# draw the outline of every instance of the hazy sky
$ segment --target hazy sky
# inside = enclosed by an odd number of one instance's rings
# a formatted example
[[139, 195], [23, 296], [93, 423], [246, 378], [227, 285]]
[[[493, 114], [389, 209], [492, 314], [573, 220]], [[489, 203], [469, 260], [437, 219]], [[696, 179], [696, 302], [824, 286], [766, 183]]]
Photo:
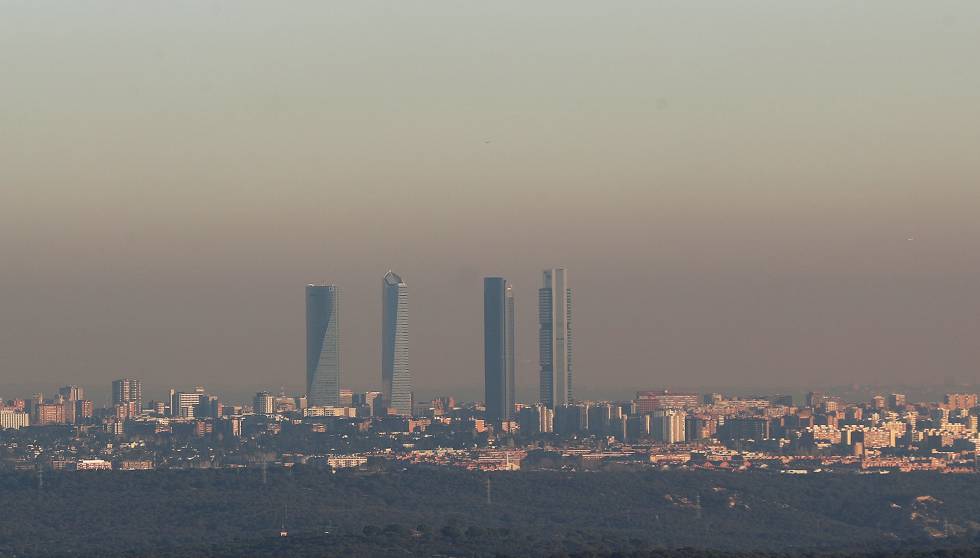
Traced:
[[715, 385], [821, 385], [851, 382], [977, 381], [980, 354], [980, 1], [959, 1], [437, 1], [143, 2], [0, 0], [0, 397], [75, 381], [104, 392], [113, 377], [138, 376], [152, 389], [191, 386], [301, 389], [305, 381], [304, 284], [325, 281], [341, 285], [344, 384], [359, 390], [380, 387], [381, 279], [394, 268], [410, 286], [410, 362], [419, 393], [450, 392], [478, 397], [482, 384], [482, 280], [483, 275], [503, 275], [513, 281], [518, 305], [520, 384], [537, 384], [536, 295], [542, 268], [566, 265], [574, 292], [575, 376], [579, 391]]

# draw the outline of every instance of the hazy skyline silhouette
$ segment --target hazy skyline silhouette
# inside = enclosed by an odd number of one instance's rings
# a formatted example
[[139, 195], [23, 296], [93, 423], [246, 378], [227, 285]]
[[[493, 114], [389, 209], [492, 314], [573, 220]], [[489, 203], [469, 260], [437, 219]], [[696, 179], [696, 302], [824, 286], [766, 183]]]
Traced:
[[715, 385], [809, 385], [977, 381], [980, 358], [980, 156], [979, 3], [964, 2], [816, 3], [462, 3], [176, 2], [161, 4], [7, 3], [0, 25], [0, 301], [0, 397], [24, 396], [12, 388], [77, 383], [98, 391], [118, 377], [142, 378], [148, 386], [244, 386], [302, 391], [305, 381], [304, 287], [311, 282], [337, 283], [343, 291], [342, 384], [355, 389], [380, 389], [381, 277], [396, 268], [409, 286], [411, 372], [416, 389], [425, 393], [483, 389], [482, 277], [499, 275], [513, 282], [517, 319], [518, 399], [537, 397], [537, 293], [542, 269], [564, 266], [574, 291], [575, 391]]

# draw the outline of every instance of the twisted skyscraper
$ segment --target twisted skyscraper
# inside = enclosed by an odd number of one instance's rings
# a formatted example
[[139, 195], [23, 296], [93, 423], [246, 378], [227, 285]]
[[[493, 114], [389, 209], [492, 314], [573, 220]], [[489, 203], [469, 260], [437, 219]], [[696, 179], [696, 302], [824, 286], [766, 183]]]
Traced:
[[307, 359], [307, 397], [309, 406], [339, 406], [341, 374], [340, 361], [339, 302], [339, 288], [334, 285], [311, 285], [306, 286]]
[[539, 291], [539, 338], [540, 370], [540, 400], [551, 409], [572, 403], [572, 346], [571, 323], [571, 290], [568, 285], [567, 272], [563, 267], [543, 271], [543, 286]]

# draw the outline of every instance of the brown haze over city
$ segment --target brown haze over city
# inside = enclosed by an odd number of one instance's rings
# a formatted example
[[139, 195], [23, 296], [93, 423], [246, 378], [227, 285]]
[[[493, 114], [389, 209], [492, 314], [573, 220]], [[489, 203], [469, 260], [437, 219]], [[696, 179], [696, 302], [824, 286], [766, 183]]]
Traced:
[[391, 267], [410, 285], [410, 366], [418, 392], [482, 395], [482, 276], [503, 275], [516, 284], [520, 398], [533, 399], [537, 370], [537, 290], [543, 267], [566, 266], [574, 292], [575, 379], [581, 395], [667, 386], [818, 386], [851, 383], [977, 382], [980, 360], [980, 2], [805, 2], [326, 2], [3, 2], [0, 29], [0, 393], [77, 383], [106, 391], [112, 378], [135, 376], [154, 389], [202, 384], [217, 390], [304, 389], [304, 284], [334, 282], [342, 288], [343, 385], [358, 389], [380, 387], [381, 278]]

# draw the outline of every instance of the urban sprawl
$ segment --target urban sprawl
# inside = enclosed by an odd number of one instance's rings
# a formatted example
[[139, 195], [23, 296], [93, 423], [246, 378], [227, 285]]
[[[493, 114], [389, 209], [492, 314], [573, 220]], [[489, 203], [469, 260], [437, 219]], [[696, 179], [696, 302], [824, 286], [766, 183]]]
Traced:
[[459, 402], [449, 395], [420, 403], [414, 400], [408, 356], [408, 287], [398, 274], [387, 272], [382, 283], [382, 390], [355, 393], [341, 386], [339, 288], [335, 285], [306, 286], [307, 354], [306, 394], [291, 396], [260, 391], [249, 404], [226, 404], [202, 387], [170, 391], [169, 399], [144, 402], [141, 380], [122, 379], [112, 382], [112, 405], [97, 409], [80, 385], [64, 386], [51, 398], [38, 393], [29, 398], [0, 400], [0, 469], [31, 471], [58, 470], [121, 470], [317, 466], [336, 469], [403, 463], [494, 471], [529, 469], [604, 470], [658, 468], [766, 471], [783, 474], [886, 473], [926, 470], [968, 474], [978, 470], [978, 398], [976, 393], [950, 393], [938, 402], [909, 401], [903, 393], [878, 394], [865, 401], [846, 401], [829, 393], [809, 392], [801, 402], [779, 393], [741, 398], [663, 390], [641, 391], [628, 401], [582, 401], [572, 395], [572, 293], [565, 268], [545, 270], [538, 298], [540, 397], [535, 403], [515, 401], [515, 306], [510, 283], [496, 276], [484, 280], [485, 396], [482, 402]]

